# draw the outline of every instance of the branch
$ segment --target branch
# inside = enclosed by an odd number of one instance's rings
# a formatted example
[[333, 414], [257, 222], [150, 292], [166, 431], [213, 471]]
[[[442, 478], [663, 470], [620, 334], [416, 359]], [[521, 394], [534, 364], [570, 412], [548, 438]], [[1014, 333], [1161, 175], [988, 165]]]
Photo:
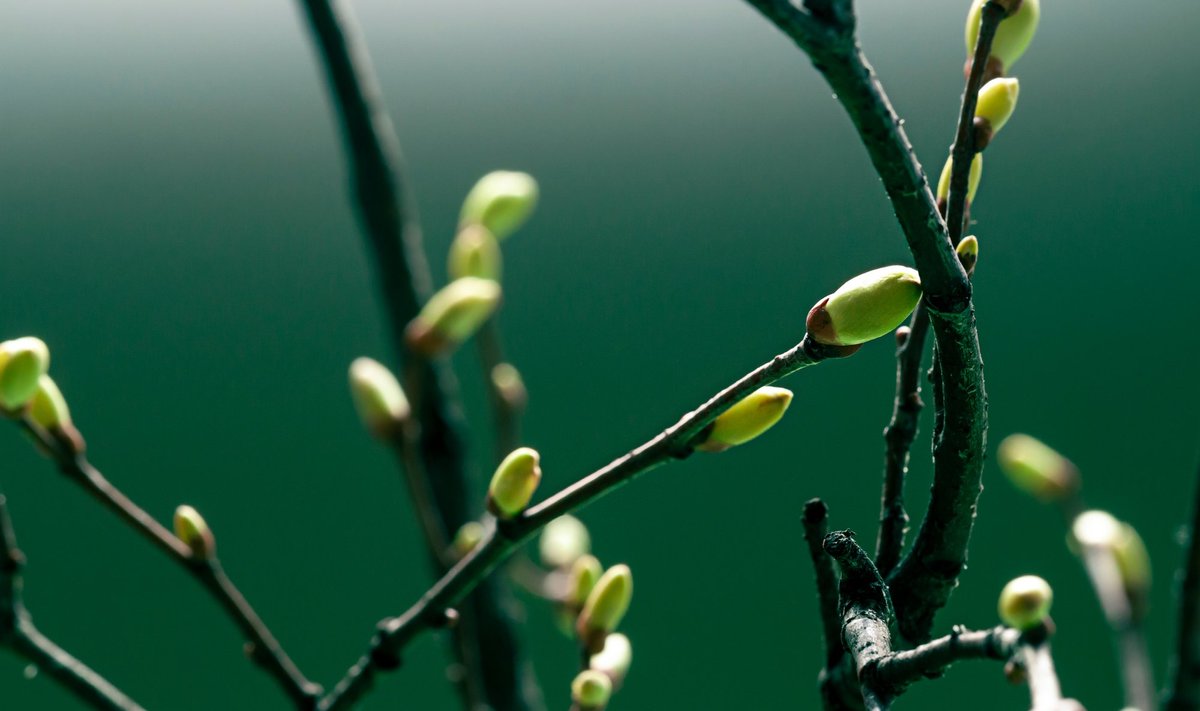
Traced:
[[821, 499], [813, 499], [805, 503], [803, 511], [804, 538], [807, 543], [815, 575], [815, 580], [826, 651], [826, 669], [835, 667], [844, 656], [841, 634], [841, 623], [838, 605], [837, 577], [833, 567], [833, 561], [823, 548], [823, 542], [828, 532], [828, 507]]
[[97, 673], [59, 647], [36, 629], [21, 597], [23, 585], [22, 572], [24, 557], [17, 545], [7, 508], [6, 498], [0, 494], [0, 573], [0, 642], [50, 676], [84, 703], [93, 708], [110, 711], [144, 711], [142, 707]]
[[[525, 402], [523, 386], [516, 382], [507, 390], [504, 383], [497, 381], [502, 376], [497, 369], [513, 366], [506, 364], [499, 328], [493, 315], [480, 329], [475, 338], [481, 366], [492, 410], [494, 437], [494, 455], [497, 463], [520, 445], [521, 417]], [[513, 392], [514, 387], [522, 392]]]
[[1166, 711], [1184, 711], [1200, 708], [1200, 540], [1196, 537], [1200, 527], [1200, 471], [1198, 471], [1193, 496], [1192, 516], [1181, 584], [1178, 594], [1179, 606], [1177, 647], [1173, 664], [1173, 678], [1165, 704]]
[[824, 549], [838, 563], [842, 575], [839, 590], [839, 603], [842, 621], [841, 633], [846, 649], [852, 657], [867, 711], [887, 711], [895, 695], [892, 690], [869, 684], [873, 668], [892, 655], [890, 625], [893, 619], [893, 610], [887, 586], [870, 558], [855, 541], [851, 531], [836, 531], [827, 535], [823, 542]]
[[423, 631], [440, 623], [446, 609], [454, 605], [473, 589], [495, 568], [551, 520], [587, 505], [636, 477], [669, 461], [690, 455], [697, 438], [716, 417], [756, 389], [830, 357], [825, 348], [807, 339], [748, 373], [653, 438], [562, 490], [510, 521], [497, 522], [491, 516], [485, 519], [486, 530], [482, 541], [425, 593], [420, 600], [400, 616], [381, 620], [366, 652], [346, 673], [341, 681], [320, 703], [321, 711], [345, 710], [373, 685], [375, 672], [393, 669], [400, 665], [400, 654], [409, 642]]

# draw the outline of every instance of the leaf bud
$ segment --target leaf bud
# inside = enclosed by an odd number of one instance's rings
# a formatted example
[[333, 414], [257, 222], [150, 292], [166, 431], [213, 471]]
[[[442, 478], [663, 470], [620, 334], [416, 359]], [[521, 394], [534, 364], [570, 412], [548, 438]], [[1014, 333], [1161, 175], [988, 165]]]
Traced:
[[596, 556], [585, 554], [574, 561], [570, 571], [564, 602], [568, 607], [577, 611], [581, 609], [603, 573], [603, 568]]
[[846, 282], [839, 289], [816, 304], [808, 314], [807, 327], [809, 336], [819, 343], [840, 346], [849, 346], [861, 344], [892, 332], [912, 313], [922, 294], [920, 279], [916, 270], [902, 266], [888, 266], [864, 273]]
[[1012, 580], [1003, 589], [999, 598], [998, 609], [1001, 620], [1007, 625], [1022, 631], [1031, 629], [1040, 625], [1049, 613], [1053, 597], [1052, 589], [1046, 581], [1040, 577], [1032, 575], [1025, 575]]
[[37, 384], [37, 389], [29, 403], [29, 416], [40, 426], [48, 430], [58, 429], [72, 424], [68, 406], [60, 390], [50, 376], [44, 374], [39, 377]]
[[972, 235], [964, 237], [956, 248], [956, 252], [963, 267], [968, 275], [972, 275], [978, 260], [978, 253], [979, 245], [977, 237]]
[[494, 366], [490, 374], [492, 385], [509, 407], [518, 410], [523, 409], [527, 403], [528, 395], [523, 379], [518, 369], [510, 363], [503, 362]]
[[488, 229], [478, 224], [468, 224], [461, 229], [451, 244], [448, 259], [448, 270], [450, 279], [455, 280], [464, 277], [474, 277], [499, 281], [502, 273], [502, 258], [498, 240]]
[[539, 453], [531, 448], [523, 447], [515, 450], [505, 457], [494, 473], [489, 487], [487, 505], [489, 510], [499, 518], [510, 519], [521, 513], [528, 505], [541, 479], [540, 458]]
[[611, 679], [615, 688], [619, 688], [626, 677], [632, 661], [632, 648], [629, 638], [621, 633], [613, 633], [606, 636], [601, 651], [591, 656], [589, 660], [589, 668], [603, 673]]
[[452, 282], [434, 294], [408, 326], [406, 332], [406, 342], [412, 350], [426, 356], [433, 356], [451, 351], [476, 332], [481, 325], [493, 314], [499, 304], [501, 293], [500, 285], [492, 280], [473, 277], [463, 277]]
[[457, 532], [452, 543], [454, 555], [459, 559], [463, 558], [474, 550], [482, 540], [485, 532], [484, 527], [479, 521], [469, 521], [461, 526]]
[[1125, 588], [1132, 594], [1137, 593], [1144, 594], [1149, 591], [1151, 580], [1150, 558], [1143, 539], [1131, 525], [1121, 522], [1119, 531], [1113, 551]]
[[[1036, 31], [1040, 15], [1040, 0], [1021, 0], [1017, 2], [1007, 0], [1009, 9], [1013, 4], [1017, 5], [1015, 12], [1010, 9], [1008, 16], [999, 23], [990, 51], [990, 59], [997, 64], [999, 75], [1007, 73], [1026, 50], [1031, 42]], [[988, 0], [974, 0], [968, 14], [965, 30], [966, 49], [968, 58], [973, 56], [979, 33], [982, 16], [982, 9]]]
[[[974, 200], [981, 181], [983, 157], [981, 153], [975, 153], [968, 173], [967, 204], [970, 205]], [[939, 209], [943, 209], [948, 200], [953, 166], [953, 158], [949, 157], [946, 162], [938, 182], [936, 197]]]
[[552, 568], [567, 568], [582, 556], [590, 552], [590, 537], [586, 526], [578, 519], [568, 514], [553, 520], [544, 527], [539, 540], [539, 554], [543, 563]]
[[1019, 93], [1019, 79], [999, 77], [988, 82], [979, 91], [974, 120], [975, 146], [976, 151], [982, 151], [1008, 121], [1015, 110]]
[[0, 343], [0, 406], [9, 410], [16, 410], [23, 407], [35, 394], [38, 388], [40, 377], [46, 373], [49, 366], [50, 356], [47, 346], [41, 339], [34, 337], [23, 337]]
[[619, 564], [608, 569], [595, 584], [586, 601], [577, 621], [576, 631], [580, 639], [589, 651], [599, 651], [605, 636], [615, 630], [629, 608], [633, 589], [631, 571], [627, 565]]
[[715, 419], [705, 432], [703, 440], [696, 445], [696, 449], [708, 452], [718, 452], [754, 439], [772, 427], [780, 420], [790, 404], [794, 394], [789, 390], [771, 386], [765, 386], [758, 389], [735, 404]]
[[1080, 482], [1079, 472], [1075, 465], [1056, 451], [1033, 437], [1023, 434], [1014, 434], [1005, 438], [998, 447], [997, 458], [1003, 472], [1016, 487], [1042, 501], [1056, 501], [1069, 497], [1079, 490]]
[[572, 682], [571, 689], [573, 702], [583, 711], [595, 711], [604, 708], [610, 701], [613, 689], [612, 681], [603, 673], [592, 670], [584, 670], [577, 675]]
[[524, 172], [506, 171], [494, 171], [482, 177], [469, 192], [464, 202], [460, 218], [460, 226], [479, 224], [486, 228], [499, 240], [504, 240], [527, 220], [536, 205], [539, 193], [537, 184], [533, 177]]
[[1072, 523], [1071, 535], [1075, 543], [1087, 547], [1093, 547], [1111, 549], [1115, 549], [1122, 534], [1121, 522], [1106, 511], [1096, 510], [1091, 510], [1078, 515]]
[[176, 508], [174, 516], [174, 528], [176, 536], [192, 551], [194, 557], [199, 560], [209, 560], [215, 557], [215, 539], [208, 525], [198, 512], [192, 506], [182, 505]]
[[401, 425], [411, 417], [411, 406], [402, 388], [394, 375], [387, 367], [375, 360], [367, 357], [359, 357], [352, 362], [349, 369], [349, 384], [353, 403], [361, 421], [372, 435], [382, 440], [389, 440], [397, 434]]

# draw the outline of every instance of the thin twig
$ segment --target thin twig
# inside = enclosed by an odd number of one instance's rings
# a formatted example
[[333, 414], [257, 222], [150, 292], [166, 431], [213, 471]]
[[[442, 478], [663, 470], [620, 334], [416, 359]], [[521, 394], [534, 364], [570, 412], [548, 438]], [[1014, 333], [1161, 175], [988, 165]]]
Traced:
[[807, 544], [814, 571], [820, 618], [822, 623], [826, 653], [826, 668], [836, 667], [844, 655], [841, 633], [841, 620], [838, 608], [837, 577], [833, 567], [833, 559], [824, 551], [823, 542], [828, 532], [828, 507], [821, 499], [812, 499], [804, 504], [803, 511], [804, 538]]
[[520, 445], [521, 428], [522, 402], [515, 401], [511, 393], [505, 392], [495, 378], [497, 368], [505, 363], [503, 345], [500, 332], [494, 316], [481, 327], [475, 338], [479, 358], [492, 410], [494, 441], [494, 455], [497, 463]]
[[1200, 540], [1197, 533], [1200, 529], [1200, 469], [1194, 486], [1192, 512], [1185, 558], [1178, 594], [1178, 637], [1172, 673], [1172, 679], [1165, 703], [1166, 711], [1193, 711], [1200, 708]]

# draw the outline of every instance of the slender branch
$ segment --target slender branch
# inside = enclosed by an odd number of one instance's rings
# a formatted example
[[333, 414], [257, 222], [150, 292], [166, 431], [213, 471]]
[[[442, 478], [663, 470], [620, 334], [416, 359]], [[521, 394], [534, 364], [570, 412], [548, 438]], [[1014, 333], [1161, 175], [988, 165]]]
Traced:
[[1198, 470], [1193, 494], [1192, 517], [1190, 524], [1186, 554], [1178, 594], [1178, 640], [1173, 665], [1171, 686], [1168, 692], [1165, 704], [1166, 711], [1185, 711], [1200, 708], [1200, 540], [1196, 534], [1200, 529], [1200, 470]]
[[1048, 643], [1041, 644], [1022, 644], [1018, 646], [1015, 659], [1024, 670], [1031, 697], [1031, 711], [1068, 711], [1073, 708], [1082, 709], [1077, 702], [1070, 702], [1074, 705], [1064, 707], [1064, 700]]
[[900, 651], [881, 661], [874, 667], [871, 679], [872, 683], [883, 688], [901, 689], [919, 680], [936, 676], [957, 661], [972, 659], [990, 659], [1006, 661], [1015, 653], [1021, 634], [1012, 628], [1000, 627], [979, 631], [971, 631], [957, 626], [952, 633], [909, 650]]
[[511, 392], [507, 392], [497, 380], [497, 369], [505, 364], [503, 345], [496, 320], [493, 316], [481, 327], [475, 338], [478, 353], [492, 411], [494, 438], [494, 455], [497, 463], [520, 445], [521, 417], [524, 405], [523, 397]]
[[22, 600], [24, 556], [18, 548], [7, 507], [6, 498], [0, 493], [0, 561], [0, 643], [44, 672], [90, 707], [107, 711], [144, 711], [142, 707], [93, 670], [61, 648], [37, 630]]
[[828, 532], [828, 507], [821, 499], [813, 499], [805, 503], [803, 510], [804, 537], [807, 544], [814, 571], [819, 608], [819, 613], [822, 623], [826, 653], [826, 668], [831, 668], [837, 665], [844, 656], [844, 651], [841, 635], [841, 622], [838, 606], [837, 577], [833, 567], [833, 559], [824, 551], [823, 542]]
[[319, 708], [325, 711], [348, 708], [370, 688], [378, 671], [396, 668], [400, 662], [400, 653], [412, 639], [438, 622], [447, 608], [455, 604], [473, 589], [497, 566], [550, 521], [587, 505], [640, 475], [673, 459], [684, 458], [691, 453], [696, 439], [716, 417], [754, 390], [829, 357], [824, 348], [807, 339], [748, 373], [653, 438], [527, 510], [515, 519], [498, 523], [488, 517], [483, 540], [464, 557], [403, 614], [380, 622], [365, 654], [350, 668], [339, 683], [322, 701]]

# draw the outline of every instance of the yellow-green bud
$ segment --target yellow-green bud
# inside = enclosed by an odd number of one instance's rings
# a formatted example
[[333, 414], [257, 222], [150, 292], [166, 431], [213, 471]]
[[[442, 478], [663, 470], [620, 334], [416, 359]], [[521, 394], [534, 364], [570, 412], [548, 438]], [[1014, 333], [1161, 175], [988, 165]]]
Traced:
[[511, 452], [500, 464], [494, 474], [489, 487], [488, 496], [488, 507], [498, 518], [505, 519], [512, 518], [519, 514], [527, 507], [542, 476], [539, 453], [532, 448], [522, 447]]
[[974, 235], [963, 237], [956, 249], [959, 259], [968, 275], [972, 274], [978, 261], [979, 245], [978, 240]]
[[463, 227], [452, 242], [448, 257], [448, 268], [449, 276], [452, 280], [464, 277], [475, 277], [499, 281], [502, 273], [502, 259], [500, 247], [497, 239], [487, 228], [477, 224], [470, 224]]
[[574, 561], [570, 571], [564, 603], [577, 611], [582, 608], [603, 573], [603, 568], [596, 556], [585, 554]]
[[373, 436], [386, 440], [396, 435], [401, 424], [411, 417], [411, 406], [397, 379], [387, 367], [369, 357], [359, 357], [352, 362], [349, 369], [349, 382], [352, 399], [357, 412], [364, 425]]
[[838, 346], [854, 346], [891, 333], [910, 315], [920, 299], [922, 293], [919, 275], [915, 270], [902, 266], [890, 266], [869, 271], [846, 282], [839, 289], [816, 304], [809, 313], [807, 319], [808, 334], [819, 343]]
[[504, 362], [495, 365], [490, 374], [492, 384], [510, 408], [521, 409], [527, 404], [528, 395], [524, 382], [518, 369], [510, 363]]
[[0, 406], [12, 410], [22, 408], [37, 391], [40, 377], [48, 371], [50, 356], [47, 346], [41, 339], [34, 337], [23, 337], [0, 343]]
[[1040, 577], [1032, 575], [1025, 575], [1012, 580], [1003, 588], [999, 600], [998, 609], [1001, 620], [1008, 626], [1021, 630], [1026, 630], [1039, 626], [1049, 614], [1053, 597], [1052, 589], [1046, 581]]
[[622, 564], [609, 568], [599, 579], [590, 593], [578, 618], [576, 630], [580, 638], [589, 650], [598, 651], [605, 636], [615, 630], [629, 608], [633, 590], [632, 575], [629, 566]]
[[586, 670], [579, 673], [573, 681], [571, 686], [573, 702], [585, 711], [593, 711], [604, 708], [610, 701], [613, 689], [612, 681], [603, 673], [592, 670]]
[[193, 507], [186, 505], [182, 505], [176, 508], [174, 516], [174, 527], [176, 536], [186, 545], [190, 548], [193, 554], [197, 559], [206, 560], [213, 558], [215, 554], [215, 539], [210, 529], [205, 521]]
[[471, 521], [462, 525], [457, 532], [453, 542], [454, 554], [460, 559], [464, 557], [472, 551], [478, 546], [484, 535], [484, 527], [479, 521]]
[[988, 145], [994, 137], [1008, 121], [1015, 110], [1019, 93], [1019, 81], [1015, 78], [1006, 78], [1000, 77], [987, 82], [979, 91], [975, 114], [975, 142], [977, 150], [981, 150]]
[[[972, 161], [968, 175], [967, 204], [973, 203], [981, 181], [983, 157], [981, 153], [976, 153]], [[947, 159], [938, 182], [936, 197], [939, 205], [944, 205], [948, 201], [953, 164], [953, 157]]]
[[1107, 512], [1099, 510], [1091, 510], [1078, 515], [1072, 524], [1071, 533], [1074, 541], [1081, 545], [1090, 547], [1105, 548], [1111, 550], [1115, 549], [1122, 534], [1121, 522]]
[[1145, 592], [1149, 590], [1151, 582], [1151, 571], [1149, 555], [1143, 540], [1136, 530], [1127, 523], [1122, 522], [1113, 552], [1125, 587], [1129, 591]]
[[1004, 439], [998, 447], [997, 456], [1001, 469], [1016, 487], [1043, 501], [1056, 501], [1071, 495], [1078, 491], [1080, 479], [1078, 470], [1072, 462], [1037, 439], [1025, 434], [1014, 434]]
[[[1011, 14], [1000, 22], [993, 40], [990, 56], [999, 63], [1001, 73], [1008, 72], [1028, 47], [1036, 31], [1040, 14], [1040, 0], [1021, 0], [1015, 13]], [[987, 0], [974, 0], [967, 17], [965, 37], [968, 58], [973, 56], [979, 33], [983, 7]]]
[[69, 409], [64, 397], [54, 381], [47, 375], [42, 374], [38, 380], [37, 389], [30, 402], [29, 415], [34, 421], [42, 427], [49, 430], [71, 425]]
[[764, 433], [779, 421], [790, 404], [794, 394], [789, 390], [771, 386], [763, 386], [735, 404], [715, 419], [708, 430], [704, 440], [696, 445], [696, 449], [708, 452], [718, 452], [754, 439]]
[[485, 227], [499, 240], [503, 240], [523, 224], [532, 212], [538, 199], [538, 186], [533, 177], [523, 172], [505, 171], [496, 171], [486, 175], [477, 182], [465, 199], [460, 218], [460, 225], [479, 224]]
[[570, 515], [564, 515], [548, 523], [543, 530], [539, 540], [539, 554], [543, 563], [552, 568], [567, 568], [582, 556], [590, 552], [590, 537], [586, 526], [578, 519]]
[[473, 277], [463, 277], [452, 282], [434, 294], [407, 328], [406, 339], [410, 348], [428, 357], [452, 350], [476, 332], [481, 325], [493, 314], [499, 304], [501, 293], [500, 285], [492, 280]]
[[606, 637], [601, 651], [591, 656], [589, 660], [589, 668], [603, 673], [611, 679], [615, 688], [619, 688], [626, 677], [632, 661], [632, 649], [630, 641], [626, 635], [619, 633], [613, 633]]

